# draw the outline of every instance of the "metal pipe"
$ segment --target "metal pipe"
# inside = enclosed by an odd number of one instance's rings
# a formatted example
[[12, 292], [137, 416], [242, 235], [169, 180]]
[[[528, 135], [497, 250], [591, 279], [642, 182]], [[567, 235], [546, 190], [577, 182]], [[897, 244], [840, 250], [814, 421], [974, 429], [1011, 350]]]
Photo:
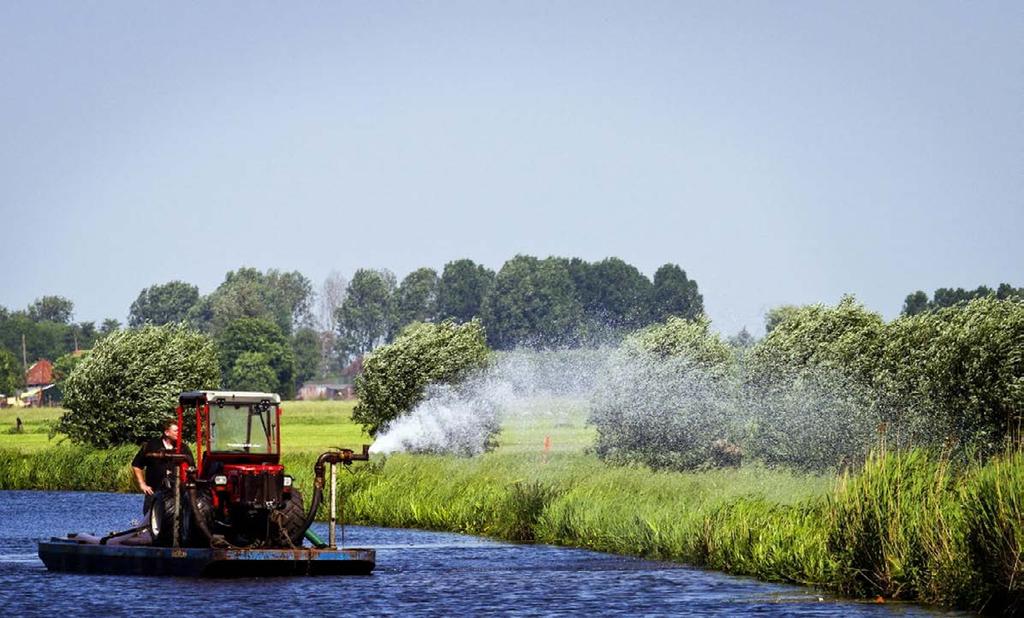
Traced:
[[331, 481], [330, 492], [330, 512], [329, 535], [329, 546], [333, 549], [337, 549], [336, 536], [337, 512], [337, 488], [336, 463], [332, 461], [330, 464], [330, 477]]
[[314, 520], [323, 498], [323, 491], [325, 479], [326, 466], [328, 462], [341, 463], [348, 466], [352, 461], [369, 461], [369, 445], [363, 445], [361, 454], [355, 454], [351, 449], [345, 449], [338, 451], [328, 451], [319, 456], [314, 466], [314, 490], [313, 497], [306, 515], [303, 531], [308, 530]]
[[181, 481], [180, 474], [175, 474], [174, 497], [174, 510], [173, 519], [172, 542], [172, 546], [177, 549], [180, 545], [180, 540], [181, 532], [180, 528], [181, 510]]

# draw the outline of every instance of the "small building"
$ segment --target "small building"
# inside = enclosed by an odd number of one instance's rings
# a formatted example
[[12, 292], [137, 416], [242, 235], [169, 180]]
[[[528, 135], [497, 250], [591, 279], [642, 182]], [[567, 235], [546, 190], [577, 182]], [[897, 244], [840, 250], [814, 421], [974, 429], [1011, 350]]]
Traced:
[[22, 406], [37, 407], [49, 405], [55, 405], [57, 401], [54, 396], [58, 392], [53, 387], [53, 365], [48, 359], [40, 359], [31, 365], [25, 373], [26, 389], [18, 397]]
[[363, 372], [363, 356], [361, 355], [354, 359], [351, 363], [344, 368], [341, 373], [343, 377], [353, 381], [357, 376]]
[[355, 398], [354, 386], [350, 384], [339, 384], [308, 382], [301, 386], [296, 395], [296, 399], [308, 401], [313, 400], [349, 400]]
[[25, 373], [25, 383], [28, 388], [46, 386], [53, 383], [53, 365], [48, 359], [40, 359], [31, 365]]

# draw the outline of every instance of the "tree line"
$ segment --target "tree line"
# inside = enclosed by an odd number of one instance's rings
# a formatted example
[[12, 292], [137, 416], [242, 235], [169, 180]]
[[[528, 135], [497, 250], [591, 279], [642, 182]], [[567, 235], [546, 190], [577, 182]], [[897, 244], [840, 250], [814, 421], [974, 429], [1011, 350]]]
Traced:
[[910, 294], [905, 298], [901, 314], [905, 316], [911, 316], [944, 308], [956, 306], [978, 298], [994, 297], [999, 300], [1004, 300], [1012, 298], [1024, 299], [1024, 288], [1015, 288], [1007, 283], [1000, 283], [995, 290], [984, 285], [972, 290], [966, 290], [962, 288], [940, 288], [935, 290], [931, 298], [923, 291], [919, 290]]
[[[505, 262], [497, 272], [466, 258], [448, 262], [440, 271], [427, 267], [416, 269], [399, 281], [390, 270], [362, 268], [349, 279], [335, 271], [317, 288], [301, 272], [242, 268], [227, 273], [222, 283], [208, 295], [201, 295], [196, 285], [181, 281], [162, 282], [143, 289], [129, 307], [127, 327], [184, 323], [212, 337], [218, 347], [224, 386], [294, 393], [295, 386], [313, 378], [337, 377], [350, 361], [395, 338], [402, 329], [413, 322], [482, 322], [490, 348], [502, 350], [518, 346], [561, 347], [616, 343], [629, 333], [674, 316], [693, 321], [705, 311], [697, 282], [676, 264], [664, 264], [650, 278], [623, 260], [613, 257], [594, 262], [576, 258], [518, 255]], [[74, 322], [74, 304], [62, 296], [43, 296], [21, 311], [0, 307], [0, 392], [11, 393], [22, 383], [22, 341], [27, 362], [40, 358], [56, 359], [58, 373], [66, 374], [80, 357], [66, 358], [71, 351], [89, 349], [99, 340], [122, 327], [116, 319], [106, 319], [97, 327], [96, 322]], [[991, 295], [997, 298], [1024, 297], [1024, 290], [1004, 283], [993, 289], [981, 286], [975, 290], [939, 288], [930, 299], [922, 290], [907, 296], [902, 313], [912, 315]], [[766, 331], [770, 331], [792, 308], [779, 306], [766, 315]], [[745, 330], [735, 337], [738, 347], [750, 347], [754, 340]]]
[[438, 322], [448, 320], [462, 324], [478, 318], [486, 330], [489, 345], [500, 350], [519, 346], [558, 347], [597, 343], [620, 339], [624, 334], [674, 315], [692, 320], [703, 313], [703, 300], [696, 283], [676, 264], [666, 264], [657, 270], [652, 280], [618, 257], [591, 263], [578, 258], [549, 257], [544, 259], [518, 254], [495, 272], [466, 258], [447, 263], [440, 273], [431, 268], [420, 268], [410, 273], [399, 283], [388, 270], [359, 269], [347, 286], [347, 293], [336, 311], [335, 349], [343, 359], [357, 356], [393, 339], [400, 330], [412, 322]]
[[[290, 396], [298, 384], [317, 377], [336, 376], [354, 359], [394, 339], [403, 328], [415, 322], [467, 322], [480, 319], [488, 334], [488, 342], [493, 348], [573, 346], [617, 341], [626, 333], [674, 315], [691, 319], [703, 314], [703, 300], [697, 284], [675, 263], [659, 267], [652, 279], [618, 257], [592, 262], [574, 258], [516, 255], [496, 272], [467, 258], [450, 261], [439, 271], [428, 267], [416, 269], [399, 281], [390, 270], [365, 268], [357, 270], [350, 279], [332, 272], [318, 289], [302, 273], [242, 268], [227, 273], [223, 282], [209, 294], [201, 295], [196, 285], [177, 280], [145, 287], [129, 307], [127, 327], [183, 323], [210, 336], [216, 343], [225, 387], [277, 391]], [[101, 338], [122, 327], [116, 320], [108, 319], [98, 329], [93, 322], [72, 323], [73, 303], [66, 298], [47, 295], [20, 312], [0, 308], [0, 343], [13, 357], [0, 357], [0, 367], [20, 368], [21, 338], [25, 335], [27, 360], [39, 358], [60, 359], [57, 364], [68, 372], [76, 361], [62, 357], [77, 349], [89, 349]]]

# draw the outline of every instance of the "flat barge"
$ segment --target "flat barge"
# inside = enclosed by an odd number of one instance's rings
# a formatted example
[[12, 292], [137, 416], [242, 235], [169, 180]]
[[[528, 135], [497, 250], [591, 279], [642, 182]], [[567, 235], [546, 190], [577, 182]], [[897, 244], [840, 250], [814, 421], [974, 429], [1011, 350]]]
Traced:
[[371, 549], [340, 549], [304, 547], [292, 549], [241, 549], [156, 547], [143, 545], [101, 544], [98, 538], [91, 535], [72, 535], [62, 538], [57, 537], [39, 543], [39, 556], [49, 570], [55, 571], [102, 574], [152, 575], [199, 577], [302, 576], [307, 575], [369, 575], [375, 567], [375, 551]]
[[[272, 393], [222, 391], [189, 391], [180, 394], [176, 420], [165, 422], [162, 445], [147, 444], [140, 452], [147, 466], [160, 464], [163, 475], [143, 525], [104, 536], [71, 533], [38, 543], [38, 555], [49, 570], [82, 573], [208, 577], [316, 575], [369, 575], [375, 567], [374, 549], [339, 548], [336, 542], [337, 510], [337, 465], [350, 466], [353, 461], [369, 461], [369, 444], [359, 454], [350, 449], [336, 449], [320, 454], [314, 466], [313, 497], [307, 509], [280, 461], [280, 396]], [[328, 466], [330, 471], [330, 496], [329, 542], [325, 543], [309, 530], [321, 505]], [[180, 435], [186, 407], [195, 412], [197, 457], [194, 462]], [[303, 546], [304, 538], [314, 542], [314, 547]], [[146, 487], [139, 476], [140, 487]]]

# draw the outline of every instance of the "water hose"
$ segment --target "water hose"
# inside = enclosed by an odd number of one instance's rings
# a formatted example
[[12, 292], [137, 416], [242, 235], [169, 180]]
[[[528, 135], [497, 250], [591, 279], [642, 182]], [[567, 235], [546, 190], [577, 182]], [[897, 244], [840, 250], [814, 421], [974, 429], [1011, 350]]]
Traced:
[[311, 529], [307, 529], [304, 534], [305, 538], [312, 542], [316, 548], [321, 549], [327, 547], [327, 543], [326, 543], [315, 533]]

